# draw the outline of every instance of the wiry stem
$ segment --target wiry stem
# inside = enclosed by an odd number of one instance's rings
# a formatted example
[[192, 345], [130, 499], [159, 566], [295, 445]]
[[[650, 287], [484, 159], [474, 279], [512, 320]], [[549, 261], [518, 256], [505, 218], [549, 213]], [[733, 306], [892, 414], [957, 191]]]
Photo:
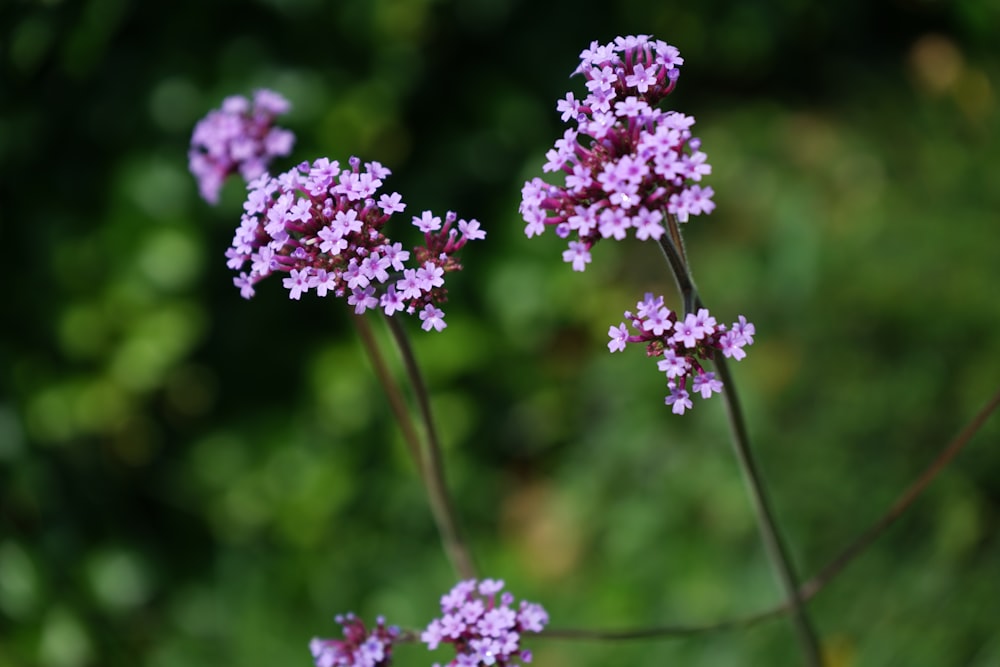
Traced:
[[405, 331], [395, 318], [387, 316], [386, 321], [401, 356], [415, 396], [424, 426], [426, 436], [422, 470], [432, 509], [445, 550], [453, 566], [462, 579], [476, 578], [476, 570], [470, 553], [462, 537], [453, 504], [446, 484], [440, 444], [426, 386]]
[[549, 639], [586, 639], [606, 641], [614, 641], [640, 639], [665, 639], [678, 638], [744, 628], [759, 624], [764, 621], [780, 617], [788, 612], [790, 607], [784, 604], [773, 608], [743, 617], [729, 619], [701, 625], [670, 625], [614, 630], [570, 629], [554, 629], [544, 630], [540, 636]]
[[377, 376], [387, 396], [395, 418], [401, 429], [405, 441], [427, 491], [432, 513], [439, 532], [446, 555], [459, 576], [464, 579], [475, 578], [475, 572], [469, 552], [461, 538], [450, 498], [445, 484], [440, 449], [425, 386], [405, 334], [397, 322], [391, 317], [386, 318], [391, 332], [399, 350], [425, 425], [427, 445], [423, 448], [401, 390], [390, 372], [369, 324], [365, 316], [357, 316], [354, 320], [363, 344]]
[[[819, 667], [822, 663], [821, 652], [816, 633], [808, 616], [803, 599], [799, 593], [797, 579], [787, 548], [782, 539], [750, 446], [749, 436], [734, 384], [722, 351], [715, 351], [714, 361], [723, 385], [722, 394], [730, 426], [732, 444], [749, 492], [766, 552], [785, 594], [792, 603], [793, 621], [803, 656], [808, 667]], [[673, 215], [667, 215], [669, 234], [661, 237], [660, 244], [682, 296], [686, 314], [704, 306], [697, 292], [685, 254], [678, 223]]]
[[805, 599], [810, 599], [882, 534], [908, 509], [938, 475], [961, 451], [991, 415], [1000, 405], [1000, 390], [999, 390], [974, 417], [947, 445], [922, 474], [898, 497], [889, 510], [857, 538], [815, 576], [801, 587], [800, 594]]
[[[1000, 389], [977, 414], [943, 449], [928, 467], [896, 500], [885, 513], [846, 547], [811, 579], [800, 586], [797, 597], [803, 602], [813, 598], [843, 570], [858, 557], [906, 511], [940, 473], [962, 450], [1000, 404]], [[541, 635], [546, 638], [567, 639], [622, 640], [641, 638], [674, 638], [748, 627], [780, 616], [793, 609], [795, 600], [791, 599], [769, 609], [746, 616], [701, 625], [681, 626], [676, 625], [614, 630], [562, 629], [546, 630]]]
[[393, 379], [366, 317], [362, 315], [352, 318], [367, 355], [373, 366], [376, 375], [388, 399], [396, 421], [402, 431], [403, 437], [412, 458], [417, 466], [421, 479], [426, 479], [425, 466], [421, 452], [420, 441], [404, 398], [398, 385]]
[[685, 313], [692, 312], [701, 304], [696, 302], [698, 298], [697, 291], [688, 264], [685, 248], [676, 218], [669, 213], [667, 217], [669, 238], [661, 238], [659, 242], [660, 247], [670, 268], [678, 290], [682, 297]]
[[790, 556], [778, 530], [775, 519], [750, 447], [749, 438], [736, 392], [724, 355], [717, 350], [713, 359], [723, 385], [723, 396], [729, 421], [734, 449], [747, 483], [747, 488], [758, 517], [758, 522], [766, 550], [778, 577], [792, 606], [792, 617], [807, 664], [817, 667], [822, 664], [821, 654], [818, 640], [805, 608], [805, 599], [801, 594]]

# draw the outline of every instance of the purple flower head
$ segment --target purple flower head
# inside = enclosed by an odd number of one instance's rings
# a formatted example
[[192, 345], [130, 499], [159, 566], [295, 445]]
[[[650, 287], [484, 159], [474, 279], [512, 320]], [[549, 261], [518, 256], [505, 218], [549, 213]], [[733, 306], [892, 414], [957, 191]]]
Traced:
[[[254, 285], [272, 273], [286, 273], [282, 283], [296, 300], [313, 290], [319, 296], [333, 295], [346, 298], [357, 314], [380, 307], [388, 316], [400, 311], [419, 314], [423, 329], [441, 331], [447, 326], [439, 305], [447, 300], [444, 275], [462, 268], [455, 255], [468, 241], [486, 238], [478, 220], [460, 220], [450, 210], [442, 220], [428, 211], [413, 219], [423, 233], [423, 244], [408, 251], [385, 235], [384, 228], [392, 215], [406, 209], [398, 192], [376, 198], [376, 191], [390, 171], [376, 162], [362, 164], [358, 158], [351, 158], [345, 170], [338, 162], [322, 158], [310, 164], [305, 162], [275, 178], [265, 174], [249, 183], [242, 221], [226, 254], [229, 267], [240, 273], [234, 282], [246, 299], [254, 295]], [[250, 272], [244, 269], [249, 260]]]
[[540, 605], [523, 601], [514, 609], [514, 595], [503, 591], [504, 581], [487, 579], [481, 581], [469, 580], [458, 583], [452, 590], [441, 598], [442, 617], [432, 620], [420, 638], [432, 651], [443, 643], [453, 644], [457, 655], [445, 667], [486, 666], [508, 667], [530, 661], [530, 652], [520, 648], [521, 634], [525, 632], [540, 632], [548, 622], [548, 615]]
[[361, 620], [352, 614], [337, 616], [335, 620], [343, 629], [343, 639], [333, 639], [313, 638], [310, 643], [310, 649], [317, 667], [386, 667], [390, 664], [393, 644], [400, 635], [400, 629], [394, 626], [387, 627], [383, 618], [379, 617], [376, 621], [375, 627], [369, 631]]
[[272, 158], [289, 155], [295, 140], [293, 132], [273, 125], [277, 116], [286, 114], [291, 105], [278, 93], [262, 89], [256, 91], [252, 101], [242, 96], [231, 96], [224, 101], [220, 109], [214, 110], [196, 124], [192, 135], [189, 153], [189, 169], [198, 181], [200, 194], [208, 203], [217, 204], [220, 189], [228, 176], [238, 172], [248, 182], [264, 174]]
[[590, 250], [599, 239], [625, 239], [631, 229], [638, 240], [658, 239], [666, 232], [662, 223], [669, 214], [682, 224], [694, 215], [709, 214], [714, 208], [712, 188], [695, 184], [712, 171], [698, 139], [692, 136], [693, 118], [674, 111], [662, 111], [656, 106], [674, 89], [683, 60], [676, 48], [642, 34], [618, 38], [602, 47], [595, 42], [581, 53], [581, 62], [575, 73], [586, 78], [587, 97], [578, 101], [571, 92], [556, 105], [563, 121], [571, 125], [546, 156], [545, 172], [563, 172], [563, 184], [551, 184], [538, 177], [525, 183], [520, 210], [526, 224], [525, 233], [530, 237], [540, 234], [548, 227], [555, 227], [562, 239], [572, 235], [563, 259], [579, 272], [591, 261]]
[[[657, 368], [666, 375], [669, 394], [665, 400], [675, 414], [682, 414], [693, 407], [692, 394], [699, 394], [704, 400], [722, 391], [723, 385], [714, 372], [706, 371], [703, 364], [711, 360], [717, 350], [726, 357], [740, 360], [746, 356], [745, 347], [753, 343], [754, 325], [741, 316], [729, 327], [718, 323], [708, 310], [703, 308], [682, 318], [663, 305], [663, 298], [646, 292], [643, 300], [637, 303], [636, 313], [625, 311], [625, 322], [609, 328], [609, 351], [614, 352], [621, 351], [630, 343], [645, 344], [647, 357], [657, 359]], [[631, 335], [626, 322], [636, 331]]]

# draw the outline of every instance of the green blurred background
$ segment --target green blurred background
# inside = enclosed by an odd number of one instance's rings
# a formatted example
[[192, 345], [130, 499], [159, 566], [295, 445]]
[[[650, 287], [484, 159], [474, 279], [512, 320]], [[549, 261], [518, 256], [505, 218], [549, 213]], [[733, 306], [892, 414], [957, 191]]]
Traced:
[[[517, 209], [521, 184], [541, 172], [544, 152], [562, 132], [554, 102], [583, 81], [568, 78], [583, 47], [621, 34], [648, 33], [678, 46], [687, 61], [670, 106], [694, 115], [714, 172], [717, 212], [686, 227], [701, 293], [721, 322], [745, 313], [757, 325], [757, 343], [735, 368], [765, 477], [802, 574], [812, 574], [876, 517], [998, 387], [1000, 363], [999, 3], [995, 0], [616, 2], [492, 0], [385, 0], [131, 3], [124, 0], [4, 0], [0, 6], [0, 233], [10, 253], [2, 268], [5, 303], [0, 355], [0, 667], [309, 665], [308, 638], [338, 633], [331, 616], [349, 610], [412, 627], [427, 623], [453, 582], [418, 482], [342, 302], [308, 297], [292, 303], [278, 282], [265, 282], [252, 302], [241, 300], [222, 258], [241, 211], [242, 186], [230, 181], [217, 209], [200, 202], [185, 164], [193, 124], [226, 95], [273, 87], [294, 103], [283, 124], [298, 133], [296, 152], [277, 169], [314, 157], [378, 159], [395, 171], [385, 187], [402, 193], [411, 210], [451, 210], [482, 221], [490, 237], [464, 250], [465, 271], [453, 278], [447, 331], [427, 336], [408, 322], [433, 392], [460, 514], [483, 570], [550, 610], [553, 627], [625, 627], [653, 623], [699, 623], [756, 611], [780, 600], [729, 445], [720, 400], [702, 403], [681, 419], [663, 405], [663, 377], [638, 349], [609, 356], [606, 331], [647, 289], [676, 297], [656, 247], [634, 241], [596, 246], [593, 268], [576, 275], [560, 259], [563, 242], [553, 236], [527, 241]], [[1000, 665], [1000, 420], [994, 418], [896, 526], [816, 598], [811, 607], [832, 665]], [[684, 639], [620, 643], [532, 641], [540, 667], [796, 664], [798, 650], [786, 620], [746, 630]], [[427, 665], [433, 657], [412, 644], [398, 648], [396, 665]]]

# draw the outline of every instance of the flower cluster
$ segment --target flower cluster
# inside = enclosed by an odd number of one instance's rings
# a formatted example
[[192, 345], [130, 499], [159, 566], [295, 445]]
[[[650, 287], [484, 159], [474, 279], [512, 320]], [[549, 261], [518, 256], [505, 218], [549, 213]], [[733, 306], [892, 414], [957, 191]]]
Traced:
[[524, 184], [520, 208], [529, 238], [552, 226], [562, 239], [575, 234], [562, 258], [581, 272], [591, 260], [590, 248], [601, 238], [624, 239], [631, 228], [639, 240], [658, 239], [665, 233], [664, 216], [672, 215], [683, 224], [691, 215], [708, 214], [714, 209], [713, 189], [695, 184], [712, 171], [698, 139], [692, 136], [693, 118], [678, 112], [657, 110], [656, 105], [674, 89], [683, 60], [675, 47], [641, 34], [621, 38], [602, 46], [595, 42], [581, 53], [581, 63], [576, 72], [586, 77], [587, 96], [580, 101], [570, 92], [556, 107], [570, 126], [547, 154], [544, 172], [563, 172], [565, 183], [556, 186], [536, 177]]
[[718, 349], [725, 357], [739, 360], [747, 356], [744, 347], [753, 343], [756, 328], [741, 315], [729, 328], [716, 322], [707, 309], [702, 308], [696, 313], [689, 313], [683, 319], [663, 305], [663, 296], [654, 297], [652, 293], [646, 293], [645, 298], [636, 304], [636, 314], [625, 311], [624, 316], [638, 333], [630, 334], [625, 322], [609, 328], [609, 349], [612, 353], [624, 350], [627, 343], [646, 343], [648, 357], [659, 358], [658, 369], [666, 374], [670, 393], [665, 400], [675, 414], [682, 414], [693, 407], [688, 388], [706, 399], [722, 390], [722, 382], [716, 378], [715, 372], [706, 372], [701, 362], [710, 360]]
[[515, 599], [510, 592], [503, 592], [497, 605], [497, 595], [504, 587], [503, 581], [486, 579], [478, 582], [474, 579], [461, 582], [441, 598], [442, 617], [434, 619], [422, 634], [421, 639], [432, 651], [441, 643], [452, 643], [458, 654], [446, 667], [474, 667], [478, 665], [504, 667], [532, 661], [530, 650], [520, 649], [521, 632], [540, 632], [548, 621], [548, 615], [540, 605], [522, 601], [516, 610], [511, 607]]
[[252, 102], [244, 96], [231, 96], [225, 99], [221, 108], [212, 111], [195, 125], [189, 151], [189, 169], [198, 181], [201, 196], [209, 203], [217, 203], [222, 184], [229, 175], [239, 172], [246, 182], [263, 175], [273, 157], [289, 155], [295, 140], [293, 132], [274, 126], [275, 118], [287, 112], [291, 105], [278, 93], [264, 89], [255, 91]]
[[401, 634], [397, 627], [386, 627], [384, 619], [380, 616], [376, 621], [376, 626], [369, 632], [362, 621], [353, 614], [337, 615], [335, 620], [343, 627], [344, 640], [313, 638], [309, 645], [316, 667], [387, 667], [391, 661], [392, 644]]
[[[443, 274], [462, 269], [454, 254], [470, 240], [483, 239], [486, 235], [477, 220], [460, 220], [450, 211], [443, 221], [428, 210], [411, 220], [424, 235], [425, 244], [408, 251], [381, 231], [392, 215], [406, 209], [398, 193], [376, 195], [389, 170], [376, 162], [365, 163], [363, 170], [359, 158], [351, 157], [348, 168], [342, 170], [338, 162], [320, 158], [310, 164], [306, 162], [274, 178], [266, 174], [250, 183], [241, 224], [227, 253], [229, 267], [241, 273], [233, 280], [244, 298], [253, 297], [255, 284], [276, 271], [287, 274], [283, 282], [293, 300], [314, 289], [318, 296], [345, 296], [357, 314], [380, 307], [388, 316], [403, 310], [410, 314], [418, 310], [424, 331], [445, 329], [444, 312], [437, 305], [447, 300]], [[250, 261], [250, 273], [240, 270]], [[415, 266], [405, 264], [412, 258]]]

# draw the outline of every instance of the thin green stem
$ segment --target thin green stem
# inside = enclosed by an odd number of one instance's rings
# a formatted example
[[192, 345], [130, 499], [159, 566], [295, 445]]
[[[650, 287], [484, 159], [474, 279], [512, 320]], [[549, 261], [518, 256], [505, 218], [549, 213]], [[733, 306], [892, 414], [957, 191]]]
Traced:
[[[723, 388], [722, 394], [730, 427], [731, 441], [757, 517], [757, 521], [766, 552], [784, 593], [793, 604], [792, 619], [804, 658], [808, 667], [819, 667], [822, 663], [819, 642], [798, 589], [798, 582], [790, 556], [778, 529], [776, 520], [751, 449], [748, 431], [733, 380], [721, 351], [715, 351], [714, 360]], [[683, 298], [686, 314], [703, 305], [695, 287], [685, 253], [679, 226], [673, 215], [667, 215], [669, 233], [660, 238], [660, 245]]]
[[882, 534], [908, 509], [945, 467], [957, 456], [994, 411], [1000, 406], [1000, 389], [976, 415], [949, 443], [917, 479], [898, 497], [889, 510], [868, 528], [815, 576], [801, 587], [800, 594], [803, 599], [810, 599]]
[[670, 625], [614, 630], [562, 629], [543, 630], [541, 636], [548, 639], [584, 639], [608, 641], [643, 639], [665, 639], [685, 637], [750, 627], [765, 621], [780, 617], [788, 612], [790, 607], [785, 604], [750, 615], [701, 625]]
[[376, 375], [387, 396], [394, 416], [401, 429], [405, 442], [427, 491], [432, 513], [439, 532], [446, 555], [460, 577], [464, 579], [475, 578], [475, 570], [468, 552], [460, 536], [452, 506], [444, 481], [443, 468], [437, 437], [424, 383], [405, 334], [393, 318], [387, 317], [389, 327], [402, 358], [423, 418], [427, 435], [427, 447], [422, 447], [416, 428], [402, 392], [391, 373], [368, 321], [364, 316], [356, 316], [354, 321], [364, 348], [373, 366]]
[[659, 244], [669, 266], [677, 288], [682, 297], [685, 313], [694, 311], [699, 304], [694, 303], [698, 298], [696, 288], [688, 265], [685, 247], [676, 218], [672, 214], [667, 214], [668, 236], [660, 239]]
[[[1000, 389], [958, 434], [946, 445], [935, 459], [915, 481], [903, 491], [885, 513], [846, 547], [815, 576], [800, 586], [798, 598], [806, 602], [814, 597], [841, 572], [858, 557], [908, 509], [930, 484], [962, 450], [988, 419], [1000, 406]], [[701, 625], [681, 626], [661, 626], [615, 630], [564, 629], [546, 630], [541, 635], [546, 638], [567, 639], [620, 640], [643, 638], [674, 638], [748, 627], [781, 616], [793, 609], [795, 600], [791, 599], [771, 608], [746, 616]]]
[[758, 517], [758, 522], [765, 548], [781, 584], [792, 606], [792, 618], [807, 664], [816, 667], [822, 664], [821, 653], [817, 636], [806, 611], [805, 600], [801, 594], [788, 550], [782, 539], [758, 469], [751, 450], [748, 434], [733, 381], [726, 360], [720, 350], [715, 352], [714, 361], [723, 385], [723, 396], [728, 416], [735, 453], [747, 483], [747, 488]]
[[441, 448], [426, 386], [405, 331], [395, 318], [387, 316], [385, 319], [400, 354], [413, 391], [424, 426], [426, 436], [422, 470], [432, 509], [446, 553], [459, 576], [464, 579], [476, 578], [476, 570], [470, 553], [462, 537], [453, 504], [446, 485]]
[[387, 397], [396, 421], [402, 432], [404, 440], [422, 479], [426, 479], [425, 466], [422, 454], [419, 437], [400, 387], [395, 381], [385, 361], [367, 318], [363, 315], [352, 318], [360, 339], [377, 377]]

